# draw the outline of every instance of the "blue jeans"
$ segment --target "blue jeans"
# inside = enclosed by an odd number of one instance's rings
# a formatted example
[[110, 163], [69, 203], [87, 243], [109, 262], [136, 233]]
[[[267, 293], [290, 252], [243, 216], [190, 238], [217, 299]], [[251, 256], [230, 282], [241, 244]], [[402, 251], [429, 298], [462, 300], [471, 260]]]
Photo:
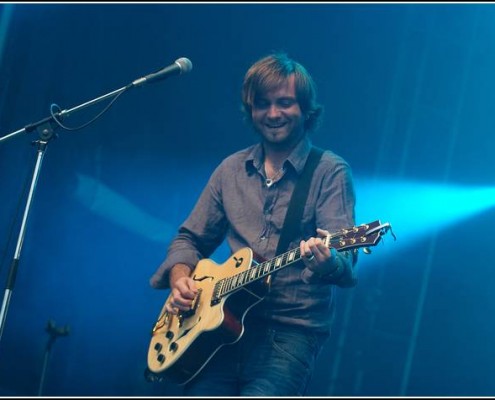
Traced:
[[322, 346], [328, 335], [290, 327], [280, 326], [260, 326], [256, 324], [247, 325], [242, 338], [236, 343], [223, 346], [215, 354], [197, 376], [184, 386], [184, 394], [188, 396], [303, 396], [312, 375], [316, 358]]

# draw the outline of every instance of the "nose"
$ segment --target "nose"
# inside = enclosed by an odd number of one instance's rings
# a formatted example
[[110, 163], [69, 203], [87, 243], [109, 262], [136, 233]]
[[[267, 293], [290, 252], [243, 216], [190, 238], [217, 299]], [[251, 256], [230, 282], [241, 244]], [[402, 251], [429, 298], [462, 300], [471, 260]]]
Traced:
[[267, 116], [270, 118], [276, 118], [280, 116], [281, 114], [279, 107], [276, 106], [278, 105], [272, 105], [268, 108], [267, 112]]

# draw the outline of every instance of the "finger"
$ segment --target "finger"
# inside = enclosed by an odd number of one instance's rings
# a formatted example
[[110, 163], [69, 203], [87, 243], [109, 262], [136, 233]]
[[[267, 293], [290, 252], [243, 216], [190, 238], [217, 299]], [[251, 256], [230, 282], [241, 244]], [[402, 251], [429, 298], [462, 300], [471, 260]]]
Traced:
[[192, 302], [187, 300], [185, 301], [180, 301], [176, 299], [171, 298], [166, 304], [165, 309], [170, 313], [176, 315], [181, 311], [187, 311], [191, 309], [191, 304]]
[[322, 228], [318, 228], [316, 229], [318, 236], [323, 237], [325, 237], [331, 234], [329, 232], [328, 230], [320, 229]]
[[179, 309], [181, 309], [183, 304], [184, 300], [182, 297], [181, 292], [177, 289], [179, 288], [175, 288], [173, 289], [172, 289], [170, 297], [167, 303], [168, 307], [168, 310], [173, 313]]
[[330, 255], [330, 251], [321, 238], [311, 238], [307, 240], [309, 241], [301, 242], [301, 252], [305, 265], [311, 268], [313, 268], [320, 264], [324, 263], [329, 259]]
[[173, 304], [169, 302], [167, 302], [165, 306], [166, 311], [171, 314], [175, 314], [174, 315], [178, 314], [179, 310], [177, 307], [173, 306]]
[[323, 263], [327, 261], [331, 256], [331, 253], [329, 248], [325, 245], [324, 241], [320, 238], [316, 238], [314, 247], [311, 249], [319, 263]]
[[311, 250], [310, 252], [309, 247], [306, 241], [302, 240], [301, 239], [300, 246], [300, 251], [301, 257], [307, 257], [311, 255]]
[[193, 279], [189, 278], [185, 282], [187, 286], [187, 292], [183, 294], [185, 296], [184, 297], [193, 299], [196, 295], [198, 292], [198, 290], [195, 283]]
[[[320, 238], [314, 238], [312, 237], [307, 241], [308, 249], [310, 253], [310, 257], [308, 257], [312, 260], [316, 259], [316, 261], [320, 261], [322, 257], [324, 254], [325, 246]], [[311, 257], [311, 253], [313, 256], [315, 257]]]
[[186, 278], [180, 279], [176, 282], [176, 288], [179, 292], [179, 295], [174, 296], [177, 298], [188, 299], [194, 299], [198, 291], [195, 284], [194, 280], [188, 277], [187, 276]]
[[309, 263], [314, 260], [315, 256], [313, 252], [310, 247], [309, 243], [305, 241], [301, 241], [300, 244], [300, 252], [304, 263]]
[[170, 302], [170, 306], [172, 309], [176, 309], [185, 311], [190, 309], [192, 304], [192, 300], [184, 299], [185, 300], [179, 299], [174, 299], [174, 300]]
[[322, 238], [316, 238], [314, 244], [314, 248], [313, 246], [312, 251], [316, 254], [326, 254], [328, 249], [324, 242]]

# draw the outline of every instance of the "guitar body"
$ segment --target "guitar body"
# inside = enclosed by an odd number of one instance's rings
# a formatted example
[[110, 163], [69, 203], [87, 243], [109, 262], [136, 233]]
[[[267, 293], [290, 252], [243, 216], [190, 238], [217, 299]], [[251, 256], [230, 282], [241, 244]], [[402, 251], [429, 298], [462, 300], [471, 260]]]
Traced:
[[[148, 352], [148, 368], [146, 372], [148, 380], [160, 380], [167, 377], [179, 384], [185, 384], [195, 377], [222, 346], [235, 343], [240, 339], [244, 331], [243, 321], [246, 314], [252, 307], [263, 299], [269, 289], [270, 274], [288, 266], [301, 259], [300, 249], [297, 247], [273, 258], [260, 263], [254, 262], [252, 249], [246, 247], [236, 252], [223, 264], [219, 265], [208, 259], [200, 260], [191, 277], [195, 281], [198, 292], [189, 311], [181, 311], [176, 315], [168, 313], [165, 306], [170, 300], [170, 296], [166, 301], [152, 331], [152, 337]], [[343, 229], [328, 235], [324, 239], [324, 244], [339, 251], [364, 247], [369, 254], [368, 246], [376, 245], [380, 239], [390, 228], [390, 224], [377, 221]]]
[[268, 280], [253, 282], [241, 289], [220, 298], [218, 302], [212, 301], [215, 297], [215, 286], [220, 280], [231, 277], [250, 268], [253, 262], [252, 250], [244, 247], [231, 256], [225, 263], [220, 265], [208, 259], [204, 259], [199, 262], [192, 275], [198, 289], [198, 294], [190, 311], [174, 315], [167, 312], [164, 305], [152, 333], [152, 337], [148, 353], [148, 368], [157, 377], [167, 377], [180, 384], [185, 384], [196, 375], [222, 346], [235, 343], [240, 339], [244, 331], [243, 320], [249, 309], [261, 301], [269, 288]]

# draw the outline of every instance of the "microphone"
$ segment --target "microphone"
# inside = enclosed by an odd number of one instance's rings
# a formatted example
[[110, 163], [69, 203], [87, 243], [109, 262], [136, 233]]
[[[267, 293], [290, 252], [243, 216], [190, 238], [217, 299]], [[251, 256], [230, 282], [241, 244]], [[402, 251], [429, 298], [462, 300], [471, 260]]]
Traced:
[[172, 64], [158, 71], [145, 76], [136, 80], [131, 83], [132, 87], [136, 87], [148, 83], [156, 82], [167, 78], [170, 76], [183, 74], [188, 72], [192, 70], [192, 62], [187, 58], [181, 57]]

